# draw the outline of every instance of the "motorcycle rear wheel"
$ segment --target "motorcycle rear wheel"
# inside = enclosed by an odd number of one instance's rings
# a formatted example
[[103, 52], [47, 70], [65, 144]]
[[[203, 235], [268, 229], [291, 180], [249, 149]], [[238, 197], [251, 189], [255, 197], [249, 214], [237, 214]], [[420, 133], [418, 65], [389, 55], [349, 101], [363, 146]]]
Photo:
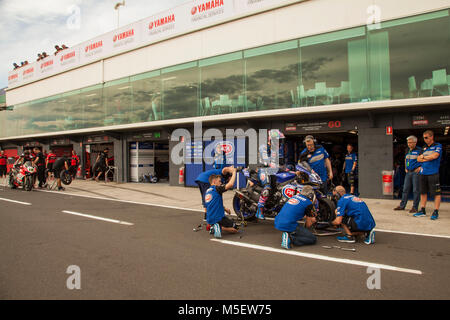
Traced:
[[235, 194], [233, 198], [233, 209], [237, 216], [245, 221], [249, 221], [250, 220], [255, 216], [256, 212], [249, 211], [245, 211], [241, 210], [243, 209], [241, 205], [241, 200], [237, 194]]

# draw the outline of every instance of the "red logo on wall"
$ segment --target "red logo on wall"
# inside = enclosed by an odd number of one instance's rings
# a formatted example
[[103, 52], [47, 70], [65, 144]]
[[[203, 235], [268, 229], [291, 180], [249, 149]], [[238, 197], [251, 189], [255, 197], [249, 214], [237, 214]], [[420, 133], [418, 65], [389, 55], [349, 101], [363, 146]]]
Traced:
[[197, 11], [200, 13], [206, 11], [219, 7], [224, 5], [224, 1], [222, 0], [211, 0], [213, 1], [208, 1], [201, 4], [197, 6], [194, 6], [191, 10], [191, 14], [194, 15], [198, 12]]
[[228, 155], [232, 153], [233, 151], [233, 145], [230, 143], [225, 142], [223, 143], [219, 143], [216, 147], [216, 154], [226, 153], [224, 154], [227, 155]]
[[155, 26], [155, 28], [160, 27], [167, 24], [175, 22], [175, 15], [173, 14], [169, 14], [169, 15], [155, 20], [150, 22], [149, 25], [149, 29], [153, 29]]
[[125, 39], [129, 37], [134, 36], [134, 29], [131, 29], [126, 31], [113, 36], [113, 42], [114, 42]]
[[102, 41], [97, 41], [99, 42], [95, 42], [90, 44], [85, 47], [85, 52], [87, 53], [89, 51], [94, 50], [103, 46]]

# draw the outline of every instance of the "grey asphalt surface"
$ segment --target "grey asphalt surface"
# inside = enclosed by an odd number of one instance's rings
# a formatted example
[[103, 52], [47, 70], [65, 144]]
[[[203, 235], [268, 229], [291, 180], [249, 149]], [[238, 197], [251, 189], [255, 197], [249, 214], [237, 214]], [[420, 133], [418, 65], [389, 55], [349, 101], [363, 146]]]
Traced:
[[[370, 246], [360, 243], [342, 245], [333, 237], [320, 237], [317, 245], [306, 247], [295, 247], [292, 251], [322, 255], [339, 258], [372, 262], [422, 271], [421, 275], [393, 271], [381, 270], [381, 289], [369, 290], [366, 283], [369, 276], [365, 267], [234, 246], [213, 241], [211, 236], [204, 230], [192, 232], [199, 223], [203, 214], [190, 211], [71, 196], [49, 192], [12, 190], [0, 186], [0, 299], [202, 299], [223, 299], [227, 300], [258, 299], [282, 300], [291, 299], [450, 299], [450, 239], [378, 232], [375, 245]], [[271, 220], [248, 224], [241, 235], [224, 235], [223, 240], [280, 249], [281, 233], [274, 229]], [[81, 268], [81, 290], [70, 290], [66, 288], [67, 269], [72, 264]], [[111, 223], [63, 213], [64, 210], [129, 222], [132, 226]], [[356, 248], [356, 252], [321, 248], [328, 245]], [[1, 200], [8, 199], [31, 203], [31, 206]]]

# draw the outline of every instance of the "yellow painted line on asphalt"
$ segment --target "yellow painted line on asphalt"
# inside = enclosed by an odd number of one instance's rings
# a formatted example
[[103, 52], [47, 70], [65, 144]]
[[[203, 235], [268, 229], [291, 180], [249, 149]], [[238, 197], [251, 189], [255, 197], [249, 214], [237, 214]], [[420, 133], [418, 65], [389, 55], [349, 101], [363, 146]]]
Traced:
[[130, 226], [135, 225], [132, 223], [123, 221], [112, 219], [95, 216], [81, 213], [70, 211], [68, 211], [64, 210], [63, 213], [84, 217], [92, 219], [99, 220], [107, 222]]
[[217, 239], [211, 239], [211, 241], [218, 242], [224, 244], [254, 249], [276, 253], [284, 254], [313, 259], [358, 266], [364, 267], [368, 267], [392, 271], [421, 275], [423, 274], [422, 271], [418, 270], [404, 268], [381, 264], [363, 261], [348, 259], [338, 258], [322, 255], [301, 252], [292, 250], [280, 249], [264, 246], [246, 243]]

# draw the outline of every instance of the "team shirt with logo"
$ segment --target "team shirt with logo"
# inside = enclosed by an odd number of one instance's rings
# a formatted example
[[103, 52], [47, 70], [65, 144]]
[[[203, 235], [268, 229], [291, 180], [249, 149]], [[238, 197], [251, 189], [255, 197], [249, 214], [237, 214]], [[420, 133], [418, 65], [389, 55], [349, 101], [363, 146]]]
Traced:
[[418, 156], [422, 153], [422, 150], [418, 147], [417, 147], [413, 149], [409, 149], [405, 157], [405, 166], [408, 171], [413, 171], [422, 165], [420, 164], [417, 160]]
[[211, 225], [215, 224], [222, 220], [225, 215], [224, 211], [223, 200], [222, 194], [226, 191], [225, 185], [216, 186], [214, 185], [207, 190], [205, 194], [205, 203], [207, 212], [206, 215], [207, 223]]
[[430, 146], [425, 146], [423, 149], [423, 153], [421, 153], [425, 156], [428, 156], [434, 153], [438, 153], [439, 157], [438, 158], [431, 161], [422, 162], [421, 165], [422, 169], [421, 170], [421, 174], [424, 175], [430, 175], [439, 174], [440, 161], [442, 156], [442, 145], [439, 143], [434, 143]]
[[279, 213], [275, 218], [274, 224], [275, 228], [281, 231], [287, 232], [291, 232], [295, 231], [298, 225], [298, 221], [303, 219], [307, 211], [306, 211], [309, 206], [312, 206], [312, 202], [307, 198], [301, 195], [295, 195], [285, 204]]
[[[327, 172], [325, 165], [325, 159], [329, 158], [329, 155], [327, 151], [321, 146], [317, 146], [313, 153], [309, 155], [308, 156], [308, 162], [313, 170], [319, 175], [323, 182], [326, 182], [328, 177]], [[306, 148], [302, 151], [301, 155], [302, 155], [308, 152], [307, 148]]]
[[359, 198], [349, 194], [346, 194], [338, 200], [337, 207], [337, 217], [345, 216], [349, 216], [353, 218], [359, 230], [366, 231], [372, 230], [375, 226], [375, 222], [371, 213], [365, 202]]
[[354, 152], [347, 154], [345, 158], [345, 173], [349, 173], [352, 172], [352, 169], [355, 162], [357, 162], [357, 157], [356, 153], [352, 153]]

